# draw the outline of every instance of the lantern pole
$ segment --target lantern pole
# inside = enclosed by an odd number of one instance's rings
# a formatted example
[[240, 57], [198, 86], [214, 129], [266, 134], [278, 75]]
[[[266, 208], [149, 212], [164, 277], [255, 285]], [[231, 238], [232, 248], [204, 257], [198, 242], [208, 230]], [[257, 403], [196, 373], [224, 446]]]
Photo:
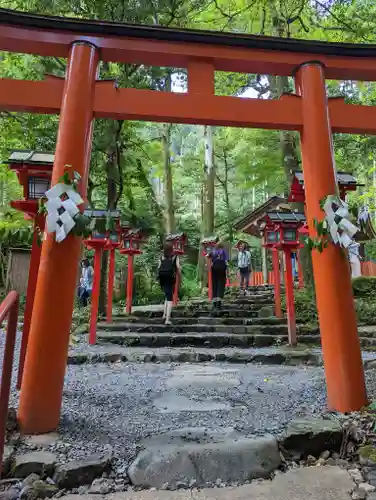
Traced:
[[134, 268], [134, 257], [132, 253], [131, 253], [129, 254], [128, 255], [128, 263], [127, 284], [126, 309], [126, 314], [131, 314], [132, 310], [133, 294], [133, 290]]
[[[99, 300], [100, 288], [101, 268], [102, 250], [102, 246], [95, 245], [94, 266], [94, 272], [92, 293], [91, 302], [91, 314], [90, 318], [89, 341], [90, 346], [96, 344], [96, 331], [98, 312]], [[93, 241], [90, 241], [90, 245], [92, 245]]]
[[287, 310], [288, 332], [289, 346], [296, 346], [297, 342], [295, 309], [294, 300], [293, 278], [292, 265], [292, 252], [290, 248], [284, 248], [285, 268], [285, 284], [286, 306]]
[[283, 316], [281, 306], [281, 298], [280, 275], [280, 271], [279, 252], [277, 248], [272, 248], [272, 260], [273, 264], [274, 282], [275, 280], [274, 287], [275, 310], [276, 318], [282, 318]]
[[299, 250], [297, 250], [296, 253], [297, 262], [298, 266], [298, 284], [299, 288], [304, 288], [304, 280], [303, 269], [301, 259], [301, 255]]
[[17, 385], [17, 389], [21, 389], [23, 372], [27, 348], [34, 301], [40, 261], [41, 251], [41, 242], [38, 242], [38, 227], [42, 230], [44, 227], [44, 216], [40, 216], [36, 215], [34, 221], [33, 239], [32, 244], [30, 260], [25, 309], [22, 335], [20, 353], [18, 374]]
[[179, 298], [180, 277], [180, 276], [179, 272], [178, 274], [177, 272], [176, 276], [174, 288], [173, 303], [174, 306], [177, 305]]
[[211, 258], [209, 257], [207, 257], [207, 264], [208, 268], [207, 272], [208, 278], [208, 297], [209, 301], [212, 301], [213, 297], [213, 288], [212, 273]]
[[109, 254], [109, 260], [108, 283], [108, 291], [107, 298], [108, 296], [106, 321], [109, 323], [112, 322], [113, 295], [114, 282], [115, 270], [115, 248], [117, 248], [110, 243]]

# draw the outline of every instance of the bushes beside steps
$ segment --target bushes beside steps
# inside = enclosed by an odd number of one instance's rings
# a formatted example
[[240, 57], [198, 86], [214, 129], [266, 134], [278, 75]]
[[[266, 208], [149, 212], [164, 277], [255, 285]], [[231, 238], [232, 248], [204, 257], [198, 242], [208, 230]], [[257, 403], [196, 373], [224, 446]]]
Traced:
[[[376, 277], [360, 277], [353, 280], [353, 291], [356, 304], [356, 308], [359, 325], [376, 325]], [[317, 324], [318, 320], [314, 290], [310, 288], [295, 290], [295, 299], [296, 319], [298, 323], [309, 324]], [[285, 302], [283, 299], [283, 307], [286, 313]]]

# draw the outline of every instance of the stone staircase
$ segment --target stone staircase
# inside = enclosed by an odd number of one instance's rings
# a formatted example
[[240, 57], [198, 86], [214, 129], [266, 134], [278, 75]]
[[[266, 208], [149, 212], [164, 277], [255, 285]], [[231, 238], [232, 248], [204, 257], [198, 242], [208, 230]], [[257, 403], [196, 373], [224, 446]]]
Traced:
[[[226, 361], [236, 363], [247, 363], [252, 362], [274, 364], [321, 364], [320, 337], [318, 329], [301, 325], [297, 326], [298, 340], [299, 344], [297, 348], [288, 347], [288, 329], [286, 319], [279, 319], [274, 316], [274, 305], [273, 288], [265, 286], [251, 288], [251, 293], [249, 297], [238, 296], [235, 291], [225, 298], [222, 309], [217, 317], [211, 316], [211, 304], [206, 300], [198, 300], [179, 305], [172, 312], [172, 325], [164, 325], [162, 307], [136, 310], [130, 315], [119, 315], [114, 317], [112, 323], [98, 322], [97, 346], [78, 346], [71, 351], [68, 363], [75, 364], [96, 361], [112, 362], [123, 361], [148, 362], [183, 362]], [[371, 350], [376, 347], [376, 327], [360, 327], [361, 345]]]

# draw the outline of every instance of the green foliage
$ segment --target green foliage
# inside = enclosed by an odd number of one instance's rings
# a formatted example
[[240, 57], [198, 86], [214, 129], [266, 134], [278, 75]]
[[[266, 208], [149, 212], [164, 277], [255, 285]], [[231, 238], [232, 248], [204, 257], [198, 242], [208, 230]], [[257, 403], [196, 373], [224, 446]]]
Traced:
[[[359, 325], [376, 325], [376, 303], [374, 299], [376, 288], [376, 278], [359, 277], [353, 280], [353, 288], [356, 299], [355, 303], [358, 320]], [[295, 301], [294, 299], [297, 323], [313, 324], [317, 324], [318, 320], [315, 296], [313, 289], [301, 289], [294, 292]]]
[[317, 312], [315, 296], [313, 289], [309, 288], [302, 288], [304, 289], [294, 290], [294, 298], [296, 317], [297, 323], [301, 323], [308, 324], [317, 323], [318, 319]]
[[[171, 125], [97, 119], [95, 123], [88, 192], [89, 207], [118, 208], [132, 226], [152, 229], [152, 235], [141, 256], [135, 258], [135, 302], [160, 301], [161, 292], [155, 280], [157, 259], [165, 230], [166, 184], [164, 165], [165, 155], [170, 159], [173, 182], [173, 204], [177, 230], [187, 231], [190, 245], [198, 251], [201, 232], [205, 180], [203, 127], [188, 125]], [[83, 0], [4, 0], [2, 6], [36, 13], [112, 21], [181, 27], [344, 42], [372, 42], [375, 38], [376, 5], [366, 0], [339, 1], [333, 0], [318, 2], [291, 0], [278, 1], [252, 0], [170, 0], [127, 2], [115, 0]], [[300, 168], [297, 134], [289, 132], [216, 127], [214, 131], [215, 189], [215, 230], [222, 238], [234, 241], [232, 222], [247, 211], [263, 203], [269, 195], [285, 193], [288, 189], [290, 170], [282, 142], [291, 139], [296, 158], [295, 168]], [[352, 171], [365, 188], [351, 195], [351, 200], [360, 207], [366, 203], [372, 210], [376, 210], [376, 138], [372, 137], [337, 134], [333, 137], [337, 170]], [[0, 111], [0, 160], [5, 160], [13, 149], [55, 150], [58, 116], [23, 114]], [[118, 86], [166, 91], [171, 76], [173, 90], [187, 90], [186, 70], [110, 62], [101, 62], [100, 79], [116, 79]], [[294, 91], [293, 78], [218, 72], [215, 76], [215, 91], [217, 95], [241, 96], [245, 98], [278, 98], [281, 93]], [[2, 244], [30, 244], [31, 232], [22, 215], [9, 208], [9, 201], [21, 198], [21, 191], [15, 175], [4, 165], [0, 165], [0, 238]], [[2, 53], [0, 59], [1, 77], [34, 80], [43, 79], [45, 72], [64, 77], [67, 62], [63, 59], [22, 54]], [[376, 83], [327, 81], [329, 96], [344, 96], [347, 102], [376, 105]], [[195, 267], [184, 261], [181, 297], [195, 296], [198, 289], [198, 277]], [[317, 222], [317, 238], [308, 242], [310, 248], [322, 252], [329, 241], [321, 222]], [[297, 297], [302, 304], [301, 315], [307, 305], [307, 317], [313, 315], [312, 301], [298, 290]], [[126, 268], [126, 258], [117, 258], [117, 272], [123, 281]], [[90, 222], [80, 218], [75, 229], [80, 234], [84, 234]], [[375, 243], [367, 243], [367, 255], [376, 258]], [[162, 135], [168, 131], [167, 152], [163, 146]], [[257, 269], [260, 269], [259, 248], [254, 252]]]
[[3, 226], [0, 223], [0, 241], [3, 248], [26, 248], [30, 247], [32, 242], [33, 234], [30, 228], [24, 227], [18, 227], [17, 224], [11, 225], [12, 224], [7, 224]]
[[376, 325], [376, 304], [372, 296], [367, 296], [365, 297], [356, 299], [356, 308], [358, 319], [359, 324], [364, 325]]
[[352, 280], [352, 284], [353, 292], [355, 297], [368, 297], [375, 296], [376, 292], [376, 277], [372, 277], [360, 276]]

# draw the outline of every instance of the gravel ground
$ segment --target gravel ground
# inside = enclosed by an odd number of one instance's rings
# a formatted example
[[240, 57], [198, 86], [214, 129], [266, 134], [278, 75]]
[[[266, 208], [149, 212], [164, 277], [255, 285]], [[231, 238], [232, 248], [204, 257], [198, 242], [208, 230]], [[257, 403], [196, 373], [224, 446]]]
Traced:
[[[183, 427], [206, 427], [212, 429], [232, 427], [246, 435], [252, 434], [279, 433], [287, 423], [297, 416], [319, 415], [326, 411], [326, 393], [323, 369], [318, 367], [303, 367], [213, 364], [138, 364], [117, 363], [110, 365], [68, 365], [65, 383], [60, 432], [62, 440], [53, 450], [58, 456], [60, 462], [83, 457], [96, 452], [109, 452], [116, 457], [119, 472], [137, 455], [140, 440], [152, 435]], [[371, 400], [376, 396], [376, 370], [369, 370], [366, 375]], [[18, 397], [13, 385], [11, 405], [16, 405]], [[4, 335], [0, 335], [0, 353], [3, 352]], [[365, 358], [375, 357], [375, 353], [365, 353]]]
[[[64, 393], [62, 423], [60, 431], [65, 441], [72, 445], [68, 456], [75, 457], [111, 447], [118, 458], [127, 462], [135, 456], [137, 442], [144, 437], [182, 427], [206, 427], [211, 429], [233, 427], [245, 434], [278, 433], [294, 416], [317, 414], [325, 409], [325, 389], [322, 370], [284, 367], [239, 366], [235, 370], [225, 365], [214, 366], [214, 370], [221, 370], [214, 375], [222, 380], [215, 385], [203, 383], [192, 384], [182, 379], [179, 365], [131, 364], [118, 363], [114, 365], [85, 365], [68, 367]], [[181, 365], [184, 371], [203, 370], [202, 365]], [[209, 371], [203, 377], [212, 375], [213, 365], [207, 365], [203, 368]]]

